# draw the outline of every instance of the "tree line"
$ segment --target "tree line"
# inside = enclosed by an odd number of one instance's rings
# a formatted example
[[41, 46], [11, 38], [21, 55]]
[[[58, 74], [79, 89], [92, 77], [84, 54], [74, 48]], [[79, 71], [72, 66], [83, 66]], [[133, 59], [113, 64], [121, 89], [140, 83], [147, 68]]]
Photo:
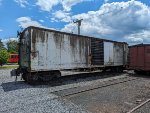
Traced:
[[18, 41], [14, 40], [8, 40], [6, 43], [6, 47], [0, 38], [0, 65], [7, 63], [7, 59], [9, 58], [9, 54], [18, 54]]

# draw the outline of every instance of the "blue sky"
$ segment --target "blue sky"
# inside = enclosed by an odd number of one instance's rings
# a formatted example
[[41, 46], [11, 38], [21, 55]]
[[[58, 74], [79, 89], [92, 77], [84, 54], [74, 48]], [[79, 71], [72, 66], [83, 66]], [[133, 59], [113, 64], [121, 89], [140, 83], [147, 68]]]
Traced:
[[132, 1], [126, 0], [0, 0], [0, 38], [4, 40], [9, 38], [16, 37], [17, 30], [21, 28], [25, 28], [31, 25], [50, 28], [63, 31], [77, 33], [77, 26], [72, 21], [78, 19], [83, 19], [81, 30], [81, 34], [84, 35], [91, 36], [119, 41], [125, 41], [129, 43], [150, 43], [150, 0], [137, 0], [139, 1], [131, 0]]

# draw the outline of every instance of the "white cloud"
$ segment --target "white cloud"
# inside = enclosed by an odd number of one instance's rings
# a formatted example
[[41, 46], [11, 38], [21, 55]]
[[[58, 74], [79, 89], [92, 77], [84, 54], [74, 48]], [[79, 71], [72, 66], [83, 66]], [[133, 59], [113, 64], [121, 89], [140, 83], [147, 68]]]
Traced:
[[[94, 36], [102, 38], [114, 39], [120, 41], [141, 41], [145, 42], [149, 40], [150, 42], [150, 7], [147, 6], [139, 1], [130, 0], [132, 1], [123, 2], [119, 2], [107, 3], [101, 6], [99, 10], [97, 11], [90, 11], [87, 13], [80, 14], [72, 16], [72, 20], [79, 19], [83, 19], [81, 29], [81, 34], [86, 35]], [[64, 31], [77, 33], [77, 25], [76, 25], [72, 23], [68, 23], [70, 24], [66, 24], [64, 28], [62, 30]], [[138, 34], [138, 38], [137, 36]]]
[[63, 22], [71, 22], [72, 21], [70, 15], [70, 13], [67, 13], [63, 11], [59, 10], [60, 11], [57, 11], [54, 13], [53, 14], [55, 18], [50, 19], [52, 20], [59, 21], [59, 20]]
[[16, 3], [20, 5], [20, 7], [21, 7], [25, 8], [27, 4], [28, 5], [29, 4], [27, 0], [14, 0]]
[[128, 42], [132, 43], [137, 42], [137, 43], [141, 43], [145, 42], [146, 43], [150, 43], [150, 31], [146, 30], [144, 30], [139, 32], [131, 34], [130, 34], [124, 37]]
[[42, 23], [44, 23], [44, 20], [40, 19], [42, 20], [38, 20]]
[[36, 21], [33, 20], [29, 17], [19, 17], [21, 18], [17, 18], [16, 20], [19, 24], [20, 27], [25, 28], [31, 26], [43, 27], [42, 26], [42, 25]]
[[50, 18], [51, 22], [58, 22], [60, 21], [55, 18], [51, 18], [51, 20]]
[[50, 9], [54, 8], [52, 7], [58, 5], [59, 4], [59, 0], [37, 0], [36, 6], [37, 4], [41, 9], [41, 10], [45, 11], [49, 11], [48, 12], [52, 10]]
[[92, 1], [94, 0], [37, 0], [37, 1], [36, 5], [40, 7], [40, 9], [44, 11], [49, 11], [47, 12], [51, 11], [53, 7], [59, 4], [61, 4], [63, 7], [65, 12], [66, 11], [70, 11], [72, 7], [73, 6], [77, 4], [83, 2]]
[[62, 2], [61, 2], [65, 11], [70, 11], [72, 7], [73, 6], [79, 3], [84, 2], [91, 1], [93, 0], [62, 0]]
[[1, 32], [4, 30], [0, 29], [0, 33]]
[[16, 40], [17, 42], [18, 38], [12, 37], [13, 38], [8, 38], [2, 39], [2, 42], [6, 43], [7, 42], [10, 40]]

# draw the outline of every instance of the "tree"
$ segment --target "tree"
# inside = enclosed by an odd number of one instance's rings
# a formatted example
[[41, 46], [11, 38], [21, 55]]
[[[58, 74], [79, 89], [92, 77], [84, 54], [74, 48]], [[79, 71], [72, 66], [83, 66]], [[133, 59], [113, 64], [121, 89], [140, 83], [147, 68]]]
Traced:
[[3, 49], [4, 49], [4, 45], [2, 41], [1, 40], [0, 38], [0, 50]]
[[6, 49], [1, 49], [0, 52], [0, 65], [3, 66], [1, 65], [6, 63], [9, 56], [9, 55]]
[[8, 52], [13, 54], [14, 53], [18, 53], [18, 41], [14, 40], [10, 40], [6, 43], [8, 51]]

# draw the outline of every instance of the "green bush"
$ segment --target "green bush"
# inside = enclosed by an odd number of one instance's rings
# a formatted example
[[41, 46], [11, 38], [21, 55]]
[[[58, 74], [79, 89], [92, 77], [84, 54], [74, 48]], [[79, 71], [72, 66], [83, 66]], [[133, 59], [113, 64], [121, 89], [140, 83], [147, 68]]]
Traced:
[[0, 65], [7, 63], [7, 62], [9, 55], [9, 54], [6, 49], [1, 49], [0, 52]]

